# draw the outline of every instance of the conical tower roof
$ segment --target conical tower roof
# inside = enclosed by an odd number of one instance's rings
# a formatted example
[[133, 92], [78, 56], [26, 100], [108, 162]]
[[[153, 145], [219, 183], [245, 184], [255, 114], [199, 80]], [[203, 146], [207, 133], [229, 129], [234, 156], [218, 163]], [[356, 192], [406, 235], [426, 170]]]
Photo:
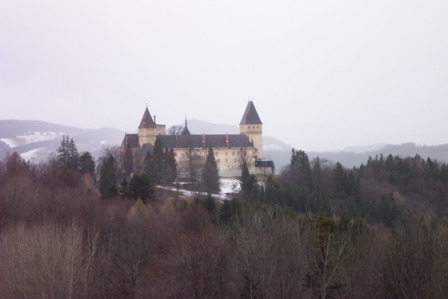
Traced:
[[249, 101], [247, 105], [246, 109], [241, 120], [240, 125], [255, 124], [262, 124], [262, 123], [259, 116], [253, 103], [253, 101]]
[[146, 107], [145, 111], [139, 126], [138, 128], [157, 128], [156, 124], [155, 124], [153, 119], [148, 109], [148, 107]]
[[180, 134], [181, 135], [191, 135], [190, 131], [189, 131], [187, 123], [187, 119], [185, 119], [185, 125]]

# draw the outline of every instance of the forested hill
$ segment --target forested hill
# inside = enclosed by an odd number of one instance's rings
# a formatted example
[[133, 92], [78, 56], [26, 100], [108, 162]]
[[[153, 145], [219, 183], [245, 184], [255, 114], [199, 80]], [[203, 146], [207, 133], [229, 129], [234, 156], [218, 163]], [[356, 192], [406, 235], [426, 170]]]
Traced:
[[[368, 160], [364, 166], [351, 169], [319, 159], [311, 160], [304, 151], [292, 151], [289, 165], [278, 175], [269, 176], [262, 185], [244, 166], [241, 178], [241, 190], [222, 201], [214, 199], [206, 190], [210, 176], [205, 164], [201, 176], [190, 179], [191, 195], [183, 195], [177, 191], [182, 186], [175, 179], [176, 173], [173, 153], [157, 146], [142, 159], [132, 159], [132, 153], [104, 152], [96, 165], [89, 153], [78, 154], [73, 140], [66, 137], [61, 141], [57, 158], [40, 163], [26, 162], [16, 153], [0, 161], [0, 280], [0, 298], [34, 298], [36, 294], [46, 298], [285, 298], [445, 298], [447, 293], [448, 253], [448, 165], [418, 156], [405, 158], [381, 155]], [[211, 150], [206, 161], [213, 161]]]
[[339, 163], [326, 163], [317, 158], [310, 163], [308, 156], [302, 151], [294, 151], [289, 166], [278, 177], [269, 179], [266, 184], [264, 197], [265, 201], [287, 206], [301, 213], [310, 212], [329, 215], [337, 215], [341, 217], [368, 219], [372, 222], [380, 222], [390, 226], [405, 209], [412, 209], [416, 212], [427, 213], [437, 218], [442, 218], [448, 214], [448, 165], [429, 158], [425, 159], [419, 156], [403, 158], [390, 155], [386, 157], [382, 155], [369, 159], [365, 165], [351, 169], [346, 169]]
[[378, 148], [374, 150], [360, 151], [354, 151], [350, 148], [341, 151], [327, 152], [307, 152], [307, 153], [311, 159], [318, 156], [335, 162], [339, 162], [344, 166], [349, 168], [356, 167], [366, 163], [369, 157], [373, 157], [382, 155], [386, 156], [390, 155], [404, 157], [413, 157], [418, 155], [425, 159], [429, 157], [429, 158], [437, 160], [441, 162], [448, 162], [448, 144], [432, 146], [421, 145], [417, 145], [414, 143], [405, 143], [400, 145], [390, 145], [378, 146]]

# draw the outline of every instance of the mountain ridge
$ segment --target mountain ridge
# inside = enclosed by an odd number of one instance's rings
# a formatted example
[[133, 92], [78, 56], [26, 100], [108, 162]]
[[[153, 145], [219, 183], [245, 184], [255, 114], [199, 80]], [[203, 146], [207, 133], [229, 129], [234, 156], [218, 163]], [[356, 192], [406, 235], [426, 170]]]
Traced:
[[[68, 135], [75, 140], [79, 151], [89, 151], [94, 157], [98, 157], [105, 146], [117, 146], [121, 144], [125, 131], [119, 129], [106, 127], [95, 129], [86, 129], [63, 125], [37, 120], [0, 120], [0, 159], [4, 159], [8, 152], [16, 152], [26, 159], [40, 161], [47, 159], [51, 153], [55, 152], [60, 143], [62, 135]], [[419, 155], [425, 159], [429, 157], [442, 162], [448, 162], [448, 144], [428, 146], [409, 142], [398, 145], [382, 144], [351, 146], [339, 151], [306, 151], [310, 160], [317, 157], [340, 163], [349, 169], [367, 162], [369, 156], [373, 158], [382, 154], [385, 158], [389, 155], [404, 157]], [[274, 161], [277, 172], [289, 164], [292, 146], [278, 139], [268, 136], [263, 136], [265, 158]], [[239, 134], [239, 126], [231, 125], [210, 123], [202, 120], [193, 119], [188, 121], [188, 127], [193, 134], [222, 134], [226, 133], [233, 134]], [[180, 127], [184, 124], [173, 126]]]

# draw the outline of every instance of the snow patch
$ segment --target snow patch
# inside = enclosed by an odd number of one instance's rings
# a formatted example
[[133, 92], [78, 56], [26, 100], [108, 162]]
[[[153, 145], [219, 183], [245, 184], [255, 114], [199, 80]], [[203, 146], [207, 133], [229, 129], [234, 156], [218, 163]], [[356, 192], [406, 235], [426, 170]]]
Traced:
[[231, 178], [221, 178], [220, 181], [220, 187], [221, 191], [220, 192], [221, 198], [224, 198], [228, 195], [226, 194], [237, 193], [241, 190], [240, 181], [241, 180]]
[[[220, 183], [220, 188], [221, 190], [219, 194], [212, 194], [212, 197], [216, 198], [222, 201], [230, 199], [229, 194], [238, 193], [241, 189], [240, 185], [240, 181], [238, 179], [228, 178], [221, 178]], [[182, 186], [178, 191], [183, 195], [189, 197], [193, 197], [194, 195], [201, 194], [205, 196], [206, 194], [201, 192], [197, 192], [195, 193], [191, 191], [183, 189], [182, 190]], [[173, 191], [177, 191], [177, 188], [173, 187], [159, 186], [157, 187], [167, 190]]]
[[37, 142], [53, 140], [59, 139], [64, 133], [59, 132], [40, 132], [36, 131], [32, 132], [26, 132], [29, 134], [19, 135], [14, 138], [1, 138], [0, 140], [7, 144], [10, 148], [14, 148], [20, 146], [29, 144]]
[[37, 148], [21, 154], [20, 155], [24, 160], [29, 161], [34, 159], [38, 157], [39, 156], [39, 152], [44, 151], [45, 151], [45, 148], [43, 147], [39, 148]]
[[0, 138], [0, 141], [4, 142], [6, 144], [11, 148], [17, 147], [18, 145], [16, 140], [15, 139], [5, 138]]

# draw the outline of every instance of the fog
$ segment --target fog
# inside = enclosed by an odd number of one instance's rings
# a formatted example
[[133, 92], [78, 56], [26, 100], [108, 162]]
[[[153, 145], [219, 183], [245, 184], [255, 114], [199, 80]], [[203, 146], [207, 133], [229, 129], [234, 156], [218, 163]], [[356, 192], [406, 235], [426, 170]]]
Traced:
[[358, 1], [259, 1], [245, 0], [209, 1], [112, 1], [82, 0], [70, 1], [0, 0], [0, 119], [26, 119], [41, 120], [86, 128], [112, 127], [130, 131], [137, 128], [146, 104], [159, 123], [164, 123], [168, 126], [183, 123], [185, 117], [217, 123], [239, 124], [248, 99], [253, 99], [264, 126], [264, 134], [278, 138], [297, 148], [307, 150], [333, 150], [355, 145], [413, 142], [430, 145], [448, 143], [446, 112], [448, 108], [448, 1]]

